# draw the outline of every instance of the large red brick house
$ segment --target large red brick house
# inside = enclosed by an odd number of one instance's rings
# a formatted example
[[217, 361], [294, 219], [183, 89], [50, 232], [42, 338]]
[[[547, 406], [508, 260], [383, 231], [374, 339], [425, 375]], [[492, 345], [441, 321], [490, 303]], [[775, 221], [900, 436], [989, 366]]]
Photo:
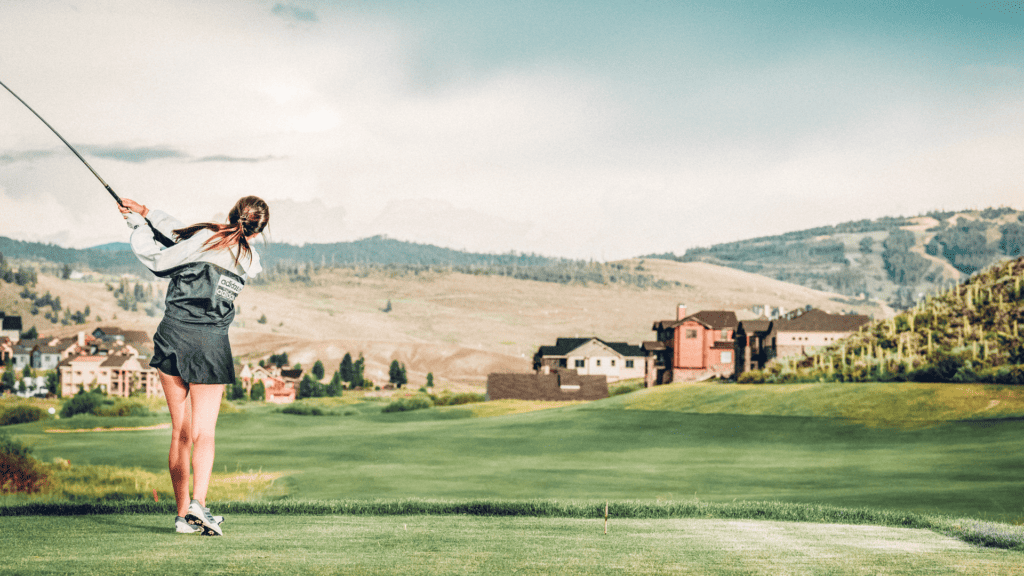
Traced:
[[656, 321], [651, 329], [657, 333], [657, 341], [643, 343], [643, 347], [654, 360], [646, 375], [647, 386], [678, 381], [694, 381], [716, 376], [730, 376], [734, 370], [734, 332], [738, 324], [736, 315], [734, 311], [714, 310], [702, 311], [689, 316], [685, 305], [678, 305], [676, 320]]

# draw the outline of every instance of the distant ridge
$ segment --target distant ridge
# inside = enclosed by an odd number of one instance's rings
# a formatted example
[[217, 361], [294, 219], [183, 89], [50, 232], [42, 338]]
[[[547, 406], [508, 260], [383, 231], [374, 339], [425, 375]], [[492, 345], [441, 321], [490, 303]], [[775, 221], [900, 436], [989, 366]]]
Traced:
[[706, 262], [755, 273], [821, 290], [830, 290], [852, 296], [861, 295], [885, 301], [897, 309], [907, 308], [935, 289], [946, 288], [965, 279], [978, 270], [1024, 253], [1024, 212], [1006, 207], [977, 210], [934, 212], [912, 217], [888, 217], [860, 220], [691, 249], [680, 256], [671, 252], [644, 256], [687, 262]]
[[[265, 266], [277, 263], [337, 266], [359, 264], [437, 266], [497, 266], [540, 267], [579, 262], [572, 260], [511, 252], [504, 254], [475, 253], [398, 240], [382, 236], [375, 236], [354, 241], [325, 244], [307, 244], [300, 246], [284, 243], [257, 244]], [[41, 260], [62, 264], [82, 264], [99, 272], [147, 274], [145, 270], [132, 254], [128, 243], [118, 242], [104, 244], [85, 249], [64, 248], [51, 244], [15, 240], [0, 236], [0, 253], [9, 258]]]

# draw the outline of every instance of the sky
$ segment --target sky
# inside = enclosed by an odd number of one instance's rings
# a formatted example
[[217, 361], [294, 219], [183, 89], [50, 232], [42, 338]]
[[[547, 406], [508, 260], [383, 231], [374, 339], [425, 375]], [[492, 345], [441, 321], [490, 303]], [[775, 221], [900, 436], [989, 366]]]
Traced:
[[[375, 235], [478, 252], [516, 252], [604, 260], [667, 252], [861, 219], [997, 206], [1024, 207], [1024, 1], [857, 0], [853, 1], [517, 0], [269, 0], [4, 0], [0, 5], [0, 79], [67, 139], [117, 193], [190, 222], [222, 219], [238, 197], [255, 193], [271, 206], [270, 240], [298, 244], [348, 241]], [[84, 165], [14, 97], [0, 89], [0, 236], [80, 248], [127, 239], [128, 233], [110, 197]]]

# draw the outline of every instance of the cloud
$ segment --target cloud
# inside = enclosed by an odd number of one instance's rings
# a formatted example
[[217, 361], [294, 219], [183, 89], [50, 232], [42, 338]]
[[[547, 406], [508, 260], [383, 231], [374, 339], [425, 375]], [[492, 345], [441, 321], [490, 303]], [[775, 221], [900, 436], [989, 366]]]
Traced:
[[35, 160], [49, 157], [54, 155], [54, 150], [27, 150], [13, 153], [0, 154], [0, 164], [11, 164], [19, 162], [30, 162]]
[[167, 147], [127, 147], [105, 146], [83, 146], [82, 149], [94, 156], [134, 163], [140, 163], [171, 158], [180, 159], [190, 157], [185, 152]]
[[303, 22], [318, 22], [319, 19], [315, 11], [304, 9], [294, 5], [277, 3], [271, 10], [273, 14], [282, 18]]
[[204, 156], [191, 161], [195, 163], [214, 162], [237, 163], [256, 163], [281, 159], [270, 155], [259, 157], [240, 157], [224, 155], [216, 155]]

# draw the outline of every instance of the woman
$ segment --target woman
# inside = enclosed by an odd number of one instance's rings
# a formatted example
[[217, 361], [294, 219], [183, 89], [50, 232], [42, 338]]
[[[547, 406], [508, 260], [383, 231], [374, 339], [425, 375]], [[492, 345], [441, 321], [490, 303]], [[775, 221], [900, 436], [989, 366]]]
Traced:
[[[131, 246], [139, 260], [159, 277], [169, 278], [164, 316], [153, 338], [154, 352], [150, 365], [158, 371], [172, 420], [169, 468], [177, 505], [176, 530], [181, 533], [201, 532], [205, 535], [222, 535], [221, 518], [212, 516], [206, 504], [215, 451], [214, 433], [225, 385], [235, 380], [233, 359], [228, 338], [228, 328], [234, 317], [234, 301], [247, 279], [255, 277], [262, 269], [252, 243], [269, 222], [269, 206], [256, 196], [247, 196], [240, 199], [231, 210], [228, 224], [204, 223], [186, 226], [160, 211], [153, 211], [125, 197], [121, 210], [132, 229]], [[177, 242], [167, 248], [156, 241], [154, 229]], [[189, 452], [195, 483], [189, 499]]]

